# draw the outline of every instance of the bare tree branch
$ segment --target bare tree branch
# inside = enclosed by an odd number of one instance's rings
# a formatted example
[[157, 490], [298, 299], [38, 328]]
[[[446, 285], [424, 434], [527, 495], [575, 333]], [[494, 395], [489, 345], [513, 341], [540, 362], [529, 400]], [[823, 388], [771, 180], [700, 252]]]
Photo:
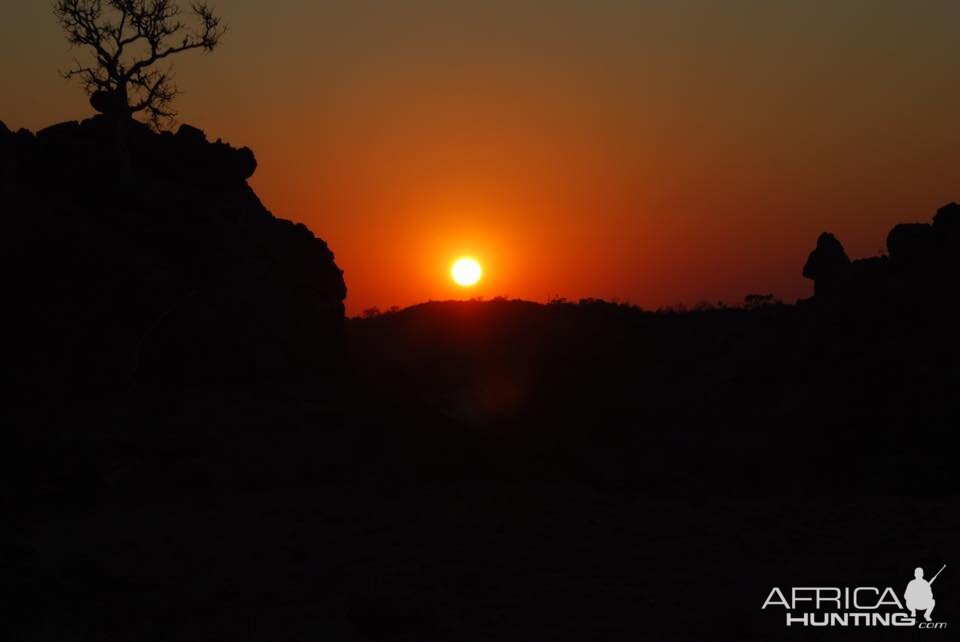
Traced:
[[180, 92], [173, 82], [172, 66], [163, 72], [154, 68], [158, 63], [183, 52], [194, 50], [211, 53], [218, 45], [227, 27], [206, 2], [194, 2], [190, 7], [192, 28], [180, 18], [184, 13], [178, 3], [172, 0], [55, 0], [53, 12], [73, 47], [90, 48], [94, 64], [84, 64], [75, 59], [73, 67], [60, 74], [67, 79], [78, 78], [92, 99], [96, 93], [110, 94], [103, 104], [115, 106], [119, 117], [130, 117], [139, 113], [145, 114], [151, 124], [158, 130], [177, 115], [170, 105]]

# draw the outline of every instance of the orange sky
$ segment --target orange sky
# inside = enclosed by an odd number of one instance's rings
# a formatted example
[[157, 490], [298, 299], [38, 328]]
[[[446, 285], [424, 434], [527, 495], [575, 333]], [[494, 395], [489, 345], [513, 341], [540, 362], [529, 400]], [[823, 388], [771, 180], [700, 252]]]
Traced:
[[[181, 118], [233, 143], [254, 148], [261, 166], [251, 183], [275, 215], [304, 222], [333, 249], [349, 283], [348, 312], [450, 297], [503, 295], [544, 301], [549, 296], [620, 297], [648, 307], [719, 300], [738, 302], [748, 292], [773, 292], [789, 301], [812, 291], [799, 273], [819, 231], [835, 231], [853, 257], [877, 253], [895, 222], [929, 219], [940, 204], [960, 199], [960, 50], [955, 43], [959, 2], [753, 2], [486, 1], [320, 2], [234, 0], [216, 3], [231, 28], [217, 53], [177, 60]], [[45, 2], [14, 5], [0, 28], [0, 117], [8, 126], [33, 128], [90, 114], [81, 91], [56, 77], [71, 57]], [[467, 292], [449, 280], [449, 263], [464, 253], [480, 259], [486, 271], [482, 283]]]

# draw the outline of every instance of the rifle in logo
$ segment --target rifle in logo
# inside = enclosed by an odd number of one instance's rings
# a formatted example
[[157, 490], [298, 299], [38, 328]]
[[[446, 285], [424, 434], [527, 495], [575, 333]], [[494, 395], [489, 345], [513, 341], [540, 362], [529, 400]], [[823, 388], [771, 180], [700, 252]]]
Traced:
[[945, 569], [946, 565], [943, 565], [943, 566], [935, 575], [930, 581], [931, 586], [932, 585], [942, 571]]

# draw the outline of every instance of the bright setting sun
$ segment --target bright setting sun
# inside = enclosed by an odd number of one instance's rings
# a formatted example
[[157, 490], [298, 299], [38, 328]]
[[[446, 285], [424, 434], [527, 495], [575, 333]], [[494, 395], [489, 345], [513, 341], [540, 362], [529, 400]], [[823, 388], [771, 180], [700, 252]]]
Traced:
[[454, 281], [459, 285], [465, 287], [473, 286], [481, 279], [482, 273], [482, 269], [479, 263], [474, 259], [465, 257], [458, 260], [454, 263], [451, 269], [451, 275]]

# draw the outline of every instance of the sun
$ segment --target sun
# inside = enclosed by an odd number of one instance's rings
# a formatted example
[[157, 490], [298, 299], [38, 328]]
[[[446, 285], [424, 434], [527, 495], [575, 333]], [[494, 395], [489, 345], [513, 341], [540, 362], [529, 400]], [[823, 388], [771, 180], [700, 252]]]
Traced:
[[459, 285], [465, 287], [469, 287], [474, 285], [481, 279], [483, 271], [481, 266], [474, 258], [465, 257], [459, 259], [453, 263], [451, 270], [451, 275], [454, 281]]

